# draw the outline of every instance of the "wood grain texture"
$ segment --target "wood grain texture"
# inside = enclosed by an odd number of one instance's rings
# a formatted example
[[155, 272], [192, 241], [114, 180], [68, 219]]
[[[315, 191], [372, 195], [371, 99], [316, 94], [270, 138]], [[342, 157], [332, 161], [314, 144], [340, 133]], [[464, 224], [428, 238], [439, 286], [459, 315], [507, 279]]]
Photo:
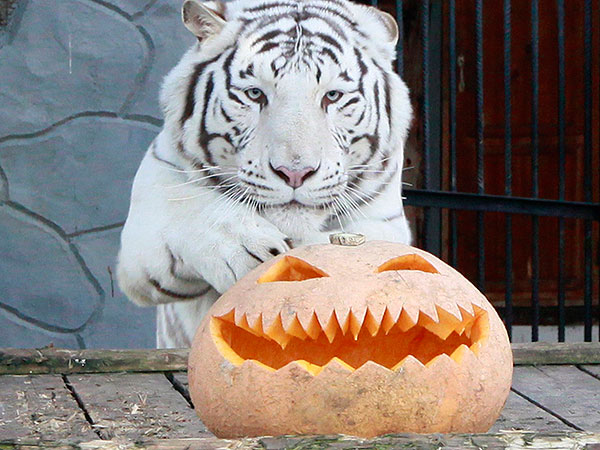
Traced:
[[600, 432], [600, 380], [580, 370], [574, 366], [543, 366], [539, 367], [516, 367], [513, 379], [513, 388], [574, 426], [586, 431]]
[[110, 438], [140, 439], [145, 438], [186, 438], [207, 436], [206, 429], [187, 402], [173, 387], [163, 374], [122, 374], [71, 375], [68, 379], [79, 396], [94, 423], [102, 432], [103, 436]]
[[188, 380], [187, 373], [185, 372], [175, 372], [177, 373], [173, 373], [174, 378], [179, 381], [180, 384], [186, 388], [187, 390], [189, 385]]
[[580, 367], [584, 370], [588, 372], [599, 379], [600, 379], [600, 365], [585, 365]]
[[503, 431], [514, 431], [512, 430], [545, 432], [552, 431], [573, 431], [571, 428], [558, 419], [542, 409], [511, 391], [506, 404], [499, 418], [489, 431], [495, 433]]
[[412, 435], [406, 434], [387, 436], [374, 439], [362, 439], [349, 436], [298, 436], [269, 437], [238, 440], [222, 440], [214, 437], [183, 439], [143, 439], [135, 441], [121, 439], [84, 441], [78, 443], [42, 441], [33, 441], [18, 443], [0, 438], [0, 448], [7, 449], [27, 448], [31, 450], [50, 447], [55, 449], [76, 450], [133, 448], [137, 449], [194, 450], [232, 449], [241, 450], [282, 450], [287, 449], [304, 450], [351, 449], [355, 450], [370, 449], [376, 450], [391, 449], [417, 449], [436, 450], [440, 449], [453, 450], [509, 449], [513, 450], [526, 449], [541, 449], [545, 448], [595, 450], [600, 442], [600, 434], [565, 432], [509, 432], [511, 433], [436, 435]]
[[73, 350], [52, 348], [44, 348], [40, 349], [0, 349], [0, 374], [31, 374], [54, 373], [66, 374], [79, 373], [144, 372], [159, 372], [173, 370], [187, 370], [188, 349], [105, 350], [101, 349]]
[[573, 364], [600, 364], [600, 342], [555, 343], [539, 342], [532, 343], [512, 344], [514, 364], [517, 366], [522, 365], [550, 365]]
[[[143, 372], [186, 371], [189, 349], [104, 350], [100, 349], [74, 350], [51, 348], [41, 349], [0, 349], [0, 374], [37, 374], [58, 373], [62, 374], [83, 373]], [[512, 344], [514, 364], [518, 365], [600, 364], [600, 342], [574, 343], [538, 343]]]
[[30, 438], [64, 440], [77, 436], [86, 439], [97, 439], [98, 437], [94, 432], [60, 376], [54, 375], [38, 375], [34, 376], [4, 376], [0, 378], [0, 439], [26, 439]]

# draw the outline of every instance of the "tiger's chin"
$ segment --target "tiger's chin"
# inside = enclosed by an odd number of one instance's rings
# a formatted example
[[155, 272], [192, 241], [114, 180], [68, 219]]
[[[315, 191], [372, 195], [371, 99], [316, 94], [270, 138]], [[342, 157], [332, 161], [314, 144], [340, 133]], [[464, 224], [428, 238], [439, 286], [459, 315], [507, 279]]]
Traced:
[[319, 208], [314, 205], [307, 205], [297, 200], [293, 199], [284, 203], [267, 205], [261, 208], [261, 215], [277, 227], [283, 233], [290, 237], [296, 246], [305, 243], [311, 243], [314, 239], [315, 234], [319, 234], [327, 222], [329, 215], [327, 208]]
[[306, 209], [330, 209], [334, 201], [333, 199], [338, 196], [332, 194], [316, 198], [310, 195], [299, 195], [295, 193], [292, 193], [288, 195], [286, 194], [271, 198], [265, 197], [257, 197], [256, 199], [261, 208], [274, 208], [289, 209], [295, 211]]

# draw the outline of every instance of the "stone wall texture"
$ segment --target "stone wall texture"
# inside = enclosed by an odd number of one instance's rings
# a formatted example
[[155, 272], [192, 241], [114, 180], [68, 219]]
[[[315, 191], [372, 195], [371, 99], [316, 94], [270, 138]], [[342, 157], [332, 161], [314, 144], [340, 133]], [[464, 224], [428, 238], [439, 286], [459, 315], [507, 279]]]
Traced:
[[161, 80], [194, 40], [180, 23], [181, 0], [0, 0], [3, 16], [0, 25], [0, 347], [40, 347], [51, 344], [71, 348], [139, 348], [155, 346], [155, 310], [134, 306], [118, 289], [114, 275], [121, 228], [127, 213], [131, 183], [137, 167], [148, 145], [161, 128], [161, 115], [157, 100]]

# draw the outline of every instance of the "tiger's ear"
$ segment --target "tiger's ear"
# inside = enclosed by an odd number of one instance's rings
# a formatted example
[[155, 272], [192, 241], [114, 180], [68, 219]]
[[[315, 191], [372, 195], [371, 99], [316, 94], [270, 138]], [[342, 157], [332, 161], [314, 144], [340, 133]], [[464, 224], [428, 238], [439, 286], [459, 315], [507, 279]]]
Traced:
[[373, 8], [377, 13], [379, 18], [383, 24], [387, 32], [389, 37], [389, 41], [395, 46], [398, 40], [399, 36], [399, 29], [396, 21], [393, 16], [386, 12]]
[[226, 24], [224, 17], [225, 9], [225, 4], [220, 1], [201, 2], [200, 0], [186, 0], [182, 8], [182, 19], [186, 28], [196, 36], [200, 42], [218, 34]]
[[399, 37], [399, 31], [397, 23], [393, 16], [375, 7], [361, 4], [357, 5], [364, 14], [363, 17], [367, 19], [365, 25], [368, 31], [378, 30], [375, 37], [377, 42], [387, 45], [395, 46]]

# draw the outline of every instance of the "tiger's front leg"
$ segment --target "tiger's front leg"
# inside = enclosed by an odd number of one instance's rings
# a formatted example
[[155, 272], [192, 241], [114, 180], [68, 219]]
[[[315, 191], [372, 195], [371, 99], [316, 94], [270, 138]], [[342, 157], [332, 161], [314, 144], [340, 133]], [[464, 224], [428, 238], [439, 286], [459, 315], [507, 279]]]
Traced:
[[130, 299], [141, 305], [164, 305], [159, 308], [158, 341], [162, 346], [189, 346], [195, 329], [210, 305], [237, 280], [261, 262], [289, 249], [289, 240], [278, 228], [240, 203], [211, 188], [188, 184], [185, 175], [163, 163], [154, 156], [151, 148], [144, 158], [134, 181], [129, 214], [122, 233], [118, 267], [118, 277], [120, 286]]

